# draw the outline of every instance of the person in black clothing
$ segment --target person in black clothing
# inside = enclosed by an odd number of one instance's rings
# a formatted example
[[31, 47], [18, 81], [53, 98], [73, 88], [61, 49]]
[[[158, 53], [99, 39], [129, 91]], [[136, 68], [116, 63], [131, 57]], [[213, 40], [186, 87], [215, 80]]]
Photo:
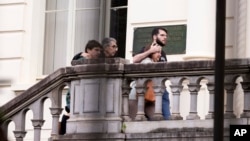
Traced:
[[165, 62], [167, 61], [166, 54], [161, 48], [165, 46], [167, 42], [168, 32], [165, 28], [159, 27], [157, 27], [153, 29], [152, 32], [151, 37], [152, 35], [152, 41], [150, 49], [146, 51], [144, 51], [145, 49], [145, 47], [142, 48], [140, 52], [133, 57], [133, 63], [140, 63], [140, 62], [151, 54], [159, 51], [162, 50], [161, 53], [161, 57], [159, 61], [160, 62]]
[[[76, 54], [73, 58], [72, 60], [89, 59], [108, 58], [114, 57], [116, 54], [118, 50], [117, 42], [115, 38], [109, 37], [107, 37], [102, 40], [102, 44], [101, 45], [98, 41], [92, 40], [90, 40], [87, 44], [85, 48], [85, 52], [81, 52]], [[66, 103], [65, 110], [67, 113], [62, 117], [60, 131], [59, 129], [59, 134], [62, 135], [66, 133], [66, 125], [68, 118], [69, 120], [70, 106], [70, 93], [69, 90], [66, 96]]]
[[103, 48], [102, 46], [98, 41], [94, 40], [90, 40], [86, 45], [85, 50], [85, 52], [81, 52], [75, 55], [72, 60], [87, 59], [98, 59], [100, 56], [102, 52]]
[[[151, 44], [147, 46], [150, 49], [145, 49], [146, 47], [143, 47], [140, 52], [133, 57], [133, 62], [136, 63], [140, 63], [146, 58], [152, 56], [152, 54], [156, 53], [160, 51], [161, 51], [161, 56], [158, 62], [167, 62], [167, 60], [166, 53], [162, 50], [162, 46], [163, 47], [166, 45], [168, 36], [168, 32], [165, 28], [161, 27], [157, 27], [153, 29], [151, 34], [152, 38], [152, 42]], [[169, 94], [167, 90], [165, 90], [162, 97], [162, 113], [165, 120], [169, 120], [171, 118], [170, 107]], [[146, 102], [145, 106], [145, 109], [150, 109], [146, 111], [148, 112], [152, 112], [152, 107], [155, 105], [151, 103], [148, 106]], [[150, 117], [146, 117], [150, 120], [151, 120]], [[151, 106], [151, 110], [150, 108]]]
[[[76, 54], [73, 58], [72, 60], [89, 59], [98, 59], [100, 57], [102, 49], [103, 49], [101, 44], [97, 41], [95, 40], [89, 40], [85, 47], [85, 52], [81, 52]], [[69, 120], [70, 114], [69, 116], [70, 110], [70, 91], [69, 89], [66, 95], [66, 104], [65, 109], [66, 113], [62, 116], [60, 130], [59, 129], [59, 134], [62, 135], [66, 133], [66, 125], [68, 118]]]

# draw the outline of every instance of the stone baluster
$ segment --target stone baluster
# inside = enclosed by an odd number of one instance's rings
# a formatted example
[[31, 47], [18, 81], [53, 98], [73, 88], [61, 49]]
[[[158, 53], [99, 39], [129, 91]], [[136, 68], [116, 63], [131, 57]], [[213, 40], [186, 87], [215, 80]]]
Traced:
[[50, 108], [51, 113], [52, 117], [52, 126], [51, 137], [54, 138], [57, 134], [58, 136], [59, 130], [58, 132], [59, 122], [59, 117], [63, 109], [64, 108]]
[[41, 127], [42, 127], [44, 122], [46, 121], [44, 120], [43, 119], [43, 105], [42, 103], [43, 99], [41, 99], [37, 101], [30, 106], [30, 107], [33, 112], [33, 119], [31, 120], [32, 122], [32, 124], [34, 128], [34, 140], [36, 141], [40, 141], [41, 135]]
[[[3, 123], [2, 122], [0, 127], [1, 129], [0, 130], [2, 130], [2, 135], [3, 135], [3, 138], [6, 138], [7, 139], [7, 133], [8, 133], [8, 125], [9, 125], [9, 122], [3, 122]], [[0, 131], [1, 132], [1, 131]], [[1, 134], [1, 133], [0, 134]]]
[[41, 127], [43, 126], [44, 120], [34, 119], [30, 121], [32, 121], [32, 124], [34, 128], [34, 140], [36, 141], [40, 141], [41, 133]]
[[243, 90], [244, 90], [244, 104], [243, 113], [241, 114], [241, 118], [249, 118], [250, 116], [250, 82], [241, 82]]
[[129, 116], [129, 101], [128, 103], [129, 99], [129, 94], [131, 89], [128, 84], [128, 81], [126, 80], [124, 80], [122, 86], [122, 104], [123, 108], [122, 111], [122, 115], [123, 121], [131, 121], [131, 118]]
[[144, 107], [145, 107], [144, 92], [145, 94], [144, 88], [144, 84], [143, 86], [144, 82], [143, 79], [137, 79], [136, 82], [136, 91], [138, 95], [138, 107], [135, 119], [137, 121], [142, 121], [140, 120], [144, 121], [147, 120], [145, 116]]
[[16, 141], [23, 141], [24, 136], [25, 138], [26, 132], [27, 131], [13, 131], [14, 135], [16, 139]]
[[183, 120], [183, 118], [180, 114], [180, 93], [183, 88], [183, 86], [181, 85], [176, 84], [178, 85], [170, 85], [171, 90], [173, 97], [172, 101], [173, 105], [171, 117], [170, 119], [177, 120]]
[[189, 120], [191, 120], [200, 119], [199, 115], [198, 117], [197, 106], [197, 102], [198, 92], [200, 89], [201, 85], [199, 84], [188, 84], [189, 89], [190, 93], [190, 110], [189, 114], [186, 119]]
[[224, 118], [236, 118], [236, 117], [233, 112], [233, 97], [234, 91], [236, 87], [237, 84], [233, 83], [225, 83], [224, 86], [227, 92], [226, 101], [227, 101], [226, 106], [225, 115], [224, 113]]
[[51, 102], [52, 108], [51, 106], [50, 110], [52, 117], [52, 126], [51, 137], [52, 139], [56, 138], [56, 137], [59, 133], [58, 126], [59, 128], [59, 118], [61, 113], [63, 109], [62, 107], [61, 109], [61, 98], [63, 86], [60, 86], [58, 87], [53, 90], [52, 91], [49, 96], [50, 96], [52, 103]]
[[14, 135], [16, 139], [16, 141], [23, 141], [23, 137], [24, 138], [26, 134], [25, 127], [25, 113], [26, 112], [22, 111], [20, 112], [16, 115], [13, 117], [13, 120], [15, 124], [15, 131], [13, 131]]
[[207, 88], [209, 92], [209, 108], [208, 113], [205, 117], [205, 119], [213, 119], [214, 117], [214, 90], [215, 88], [214, 83], [208, 83], [207, 86]]
[[161, 79], [159, 78], [155, 78], [153, 82], [155, 95], [156, 99], [155, 104], [155, 110], [153, 118], [155, 120], [163, 120], [164, 118], [162, 114], [162, 99], [163, 93], [166, 88], [167, 87], [163, 87], [161, 81]]

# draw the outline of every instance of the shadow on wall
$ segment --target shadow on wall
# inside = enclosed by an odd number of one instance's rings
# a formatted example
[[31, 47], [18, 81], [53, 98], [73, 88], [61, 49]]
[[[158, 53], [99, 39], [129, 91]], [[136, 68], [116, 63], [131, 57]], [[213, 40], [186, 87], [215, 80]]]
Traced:
[[8, 141], [6, 136], [5, 136], [4, 132], [1, 127], [2, 119], [2, 115], [0, 110], [0, 133], [1, 141]]

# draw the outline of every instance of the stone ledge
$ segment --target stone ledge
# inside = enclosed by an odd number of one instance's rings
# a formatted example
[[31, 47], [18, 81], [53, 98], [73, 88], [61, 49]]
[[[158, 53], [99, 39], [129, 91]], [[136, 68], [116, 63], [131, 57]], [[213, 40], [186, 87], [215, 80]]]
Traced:
[[90, 64], [104, 64], [102, 63], [111, 64], [117, 64], [122, 63], [120, 64], [125, 64], [129, 63], [129, 60], [128, 60], [121, 58], [101, 58], [99, 59], [85, 59], [75, 60], [71, 61], [71, 65], [73, 66], [77, 65]]

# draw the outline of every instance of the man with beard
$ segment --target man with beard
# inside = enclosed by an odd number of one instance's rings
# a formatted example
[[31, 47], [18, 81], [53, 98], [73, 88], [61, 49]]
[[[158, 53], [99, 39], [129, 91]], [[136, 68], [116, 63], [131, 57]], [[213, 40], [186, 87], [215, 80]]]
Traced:
[[[152, 41], [151, 45], [143, 47], [141, 50], [141, 52], [133, 57], [133, 62], [136, 63], [142, 63], [145, 58], [149, 57], [158, 52], [161, 52], [161, 56], [160, 59], [157, 59], [159, 63], [160, 62], [167, 62], [166, 54], [162, 49], [162, 47], [166, 45], [168, 32], [165, 28], [161, 27], [157, 27], [152, 30]], [[162, 100], [162, 113], [165, 120], [169, 120], [171, 118], [170, 107], [169, 94], [167, 90], [166, 89], [163, 93]], [[154, 112], [154, 110], [155, 102], [147, 102], [145, 99], [145, 113], [148, 120], [152, 120], [152, 116]], [[150, 49], [145, 49], [146, 47]], [[135, 87], [131, 89], [135, 89]]]
[[[167, 38], [168, 32], [165, 28], [159, 27], [157, 27], [152, 30], [152, 41], [150, 49], [144, 52], [144, 49], [145, 47], [142, 48], [139, 54], [138, 54], [133, 57], [133, 62], [136, 63], [140, 63], [140, 62], [151, 54], [160, 51], [162, 47], [166, 45], [167, 41]], [[167, 61], [166, 54], [162, 49], [161, 54], [161, 59], [160, 57], [159, 62], [165, 62]]]

